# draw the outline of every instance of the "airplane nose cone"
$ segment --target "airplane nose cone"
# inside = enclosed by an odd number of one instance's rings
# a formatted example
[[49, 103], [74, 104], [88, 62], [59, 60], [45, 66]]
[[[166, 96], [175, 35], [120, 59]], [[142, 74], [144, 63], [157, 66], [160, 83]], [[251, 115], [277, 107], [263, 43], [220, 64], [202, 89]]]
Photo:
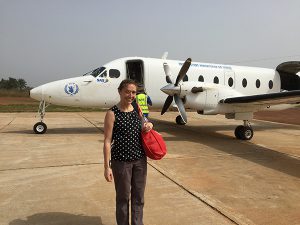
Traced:
[[42, 86], [40, 86], [35, 88], [34, 88], [30, 90], [30, 97], [36, 100], [42, 100], [43, 93], [43, 89]]

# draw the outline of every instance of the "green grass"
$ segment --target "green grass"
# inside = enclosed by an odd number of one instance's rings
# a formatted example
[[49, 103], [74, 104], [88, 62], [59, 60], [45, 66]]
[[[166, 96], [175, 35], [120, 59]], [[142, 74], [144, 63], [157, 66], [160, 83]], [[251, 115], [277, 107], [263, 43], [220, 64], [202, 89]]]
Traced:
[[[0, 105], [0, 113], [22, 112], [36, 112], [38, 111], [39, 103], [37, 102], [30, 104], [16, 104], [4, 105]], [[71, 107], [54, 105], [50, 105], [46, 108], [46, 112], [83, 112], [106, 111], [105, 109], [95, 108], [89, 108]]]

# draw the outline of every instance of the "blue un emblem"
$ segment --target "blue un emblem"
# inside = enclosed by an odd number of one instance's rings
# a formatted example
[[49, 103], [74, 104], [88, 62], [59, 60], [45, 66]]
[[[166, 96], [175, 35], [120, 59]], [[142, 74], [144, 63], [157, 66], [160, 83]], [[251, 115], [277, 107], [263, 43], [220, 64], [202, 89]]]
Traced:
[[64, 89], [67, 94], [72, 96], [77, 94], [79, 90], [79, 88], [77, 84], [73, 83], [70, 83], [66, 84]]

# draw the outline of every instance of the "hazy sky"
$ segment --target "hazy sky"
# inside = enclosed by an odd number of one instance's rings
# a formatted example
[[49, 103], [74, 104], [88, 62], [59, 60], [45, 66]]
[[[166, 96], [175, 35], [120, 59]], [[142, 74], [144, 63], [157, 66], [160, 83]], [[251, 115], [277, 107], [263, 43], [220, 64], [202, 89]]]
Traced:
[[168, 58], [184, 60], [188, 57], [192, 57], [193, 61], [265, 67], [274, 68], [283, 61], [300, 60], [300, 0], [256, 0], [246, 1], [230, 0], [208, 1], [196, 0], [182, 1], [172, 0], [112, 0], [106, 1], [98, 0], [0, 0], [0, 79], [9, 77], [24, 78], [30, 86], [37, 86], [47, 82], [81, 75], [114, 59], [129, 56], [161, 57], [165, 51], [169, 52]]

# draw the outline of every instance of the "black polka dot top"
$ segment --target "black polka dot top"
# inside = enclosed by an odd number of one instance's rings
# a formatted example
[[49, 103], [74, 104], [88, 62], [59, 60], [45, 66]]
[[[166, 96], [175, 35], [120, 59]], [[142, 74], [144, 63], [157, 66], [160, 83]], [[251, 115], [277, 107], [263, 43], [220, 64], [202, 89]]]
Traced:
[[122, 112], [116, 105], [111, 108], [115, 116], [115, 120], [113, 129], [111, 155], [111, 160], [126, 161], [128, 162], [140, 159], [145, 156], [144, 150], [143, 150], [141, 142], [141, 122], [139, 118], [138, 113], [134, 110], [130, 112]]

